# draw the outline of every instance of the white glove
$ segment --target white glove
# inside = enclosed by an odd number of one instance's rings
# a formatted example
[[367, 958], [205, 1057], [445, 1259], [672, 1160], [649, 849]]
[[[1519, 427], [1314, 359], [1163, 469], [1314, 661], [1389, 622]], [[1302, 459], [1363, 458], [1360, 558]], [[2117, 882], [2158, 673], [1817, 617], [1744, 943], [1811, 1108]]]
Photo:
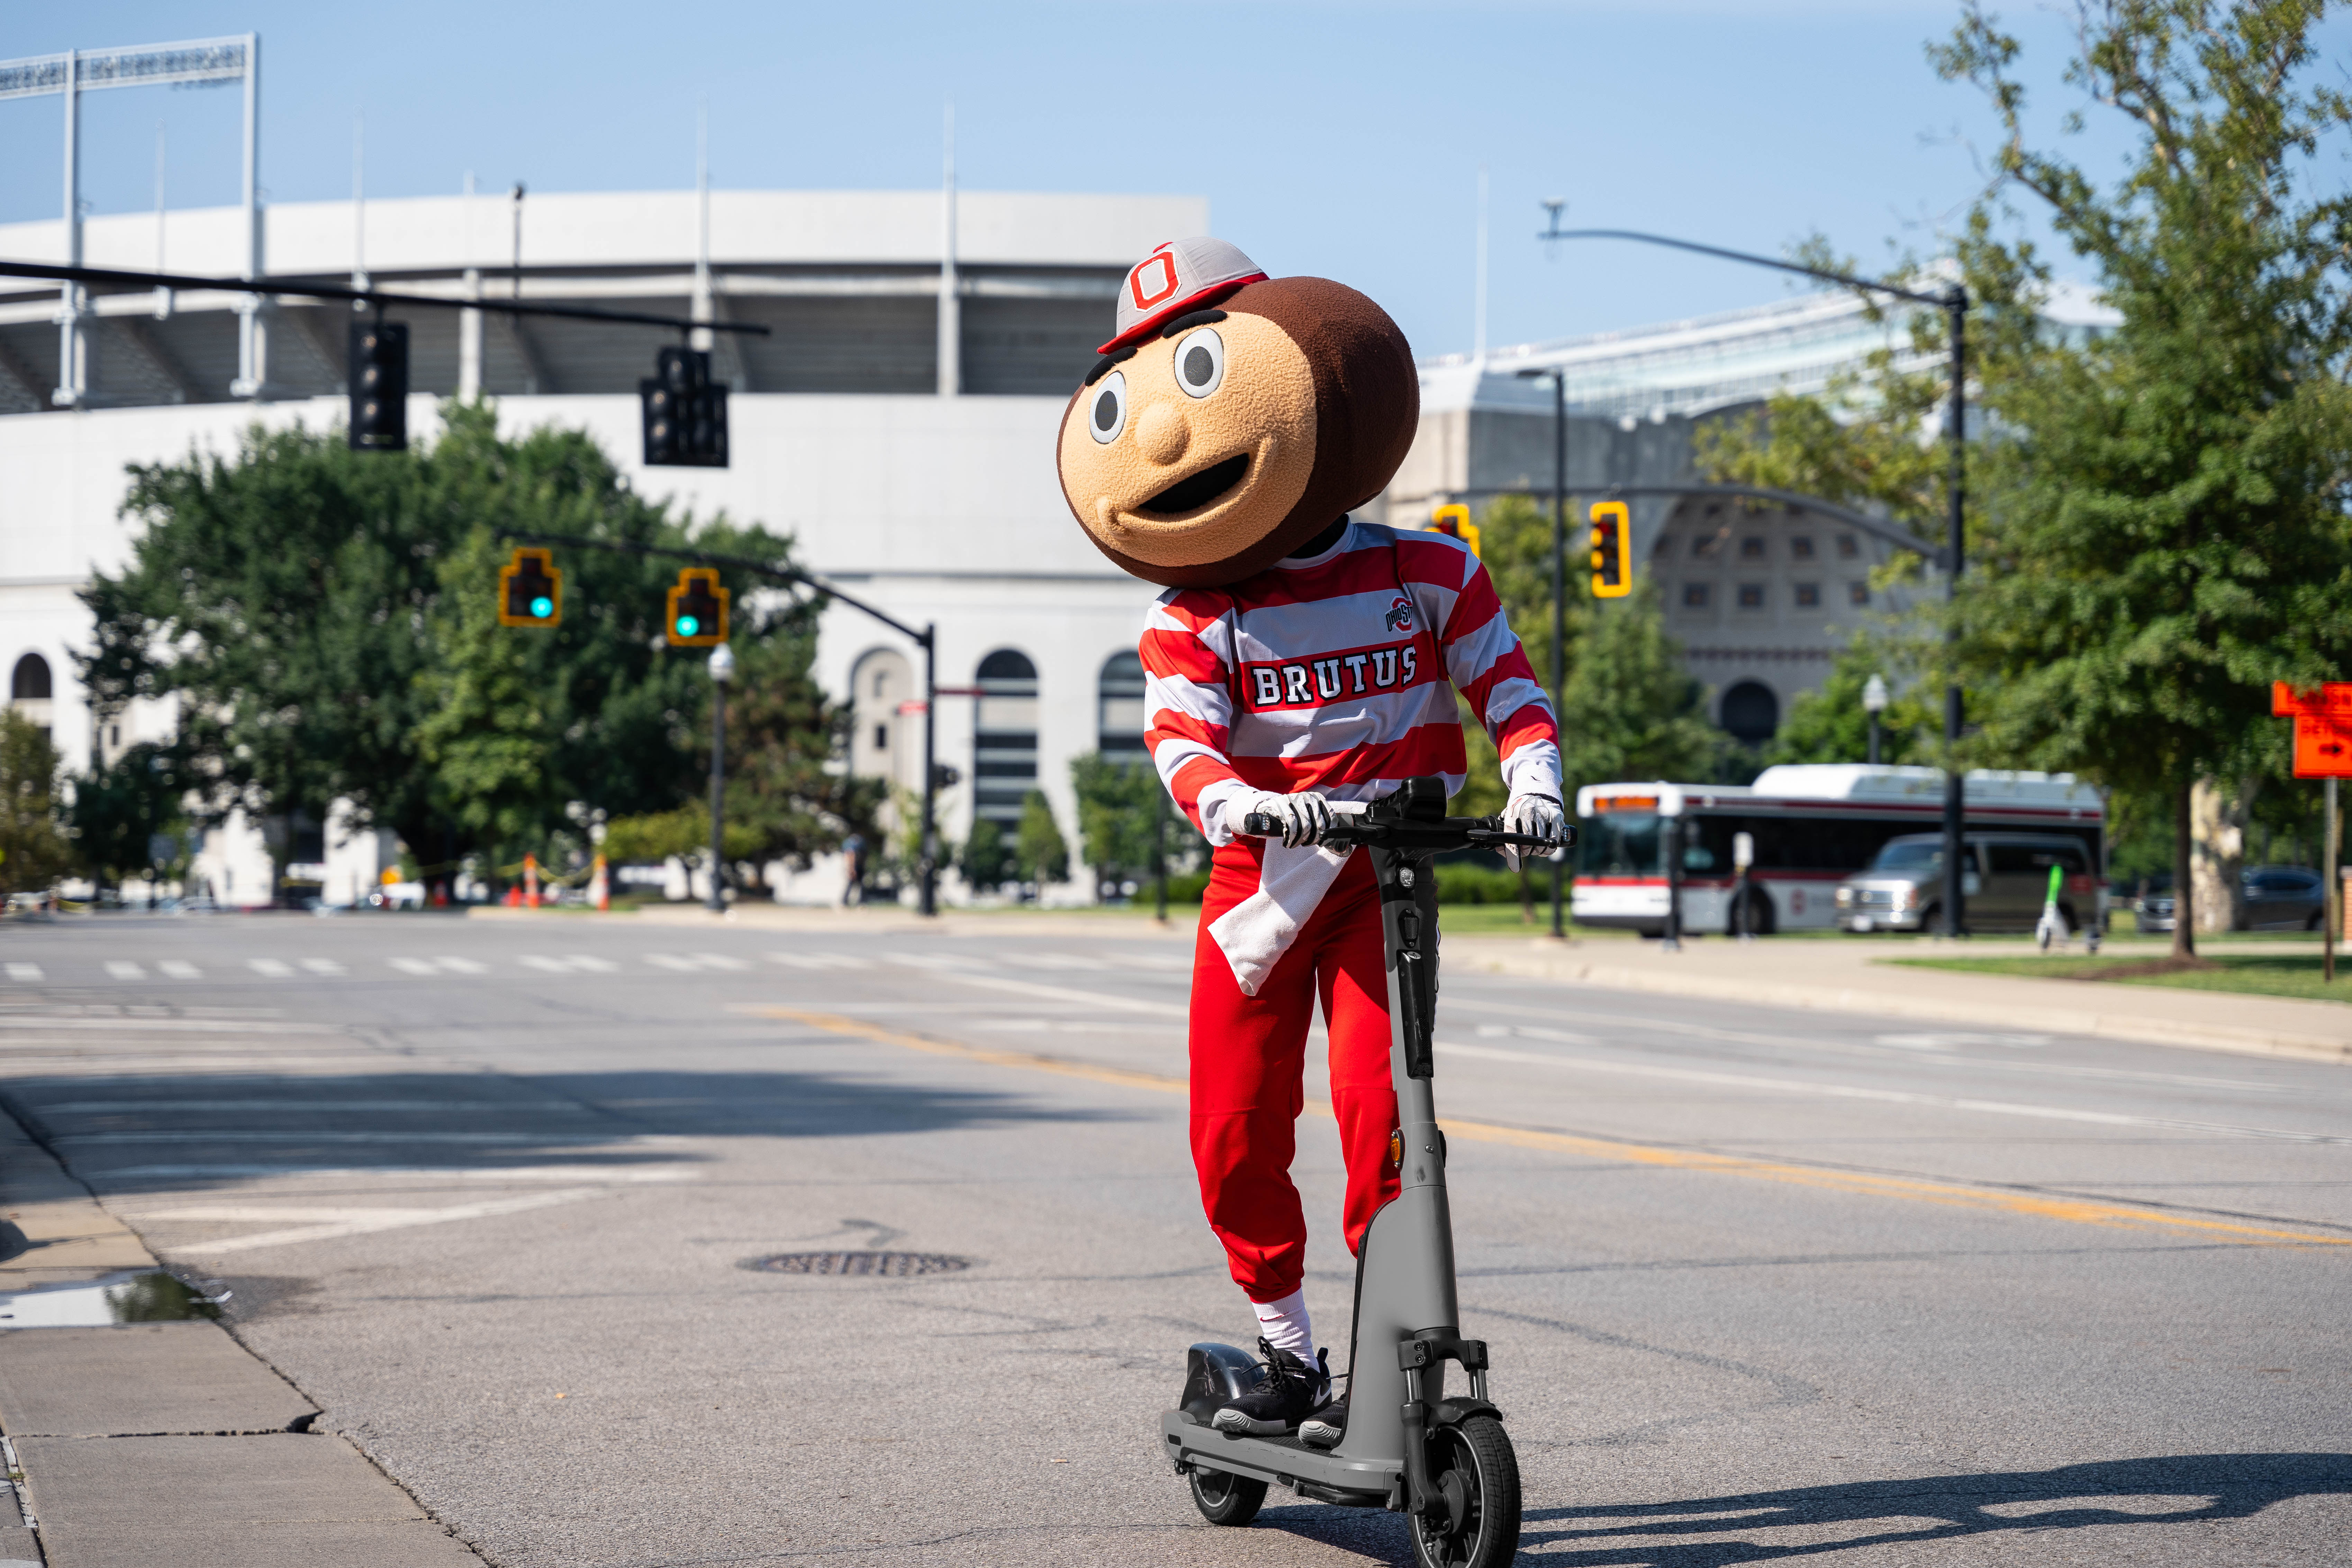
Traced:
[[[1516, 795], [1509, 799], [1501, 821], [1506, 831], [1538, 837], [1555, 845], [1562, 839], [1566, 818], [1560, 803], [1548, 796], [1537, 795]], [[1500, 847], [1500, 853], [1508, 869], [1518, 870], [1523, 861], [1544, 858], [1546, 852], [1528, 847], [1507, 845]]]
[[1279, 840], [1287, 847], [1314, 846], [1332, 825], [1332, 814], [1325, 795], [1318, 792], [1308, 791], [1291, 794], [1261, 793], [1236, 800], [1227, 819], [1238, 828], [1251, 814], [1265, 814], [1281, 825]]

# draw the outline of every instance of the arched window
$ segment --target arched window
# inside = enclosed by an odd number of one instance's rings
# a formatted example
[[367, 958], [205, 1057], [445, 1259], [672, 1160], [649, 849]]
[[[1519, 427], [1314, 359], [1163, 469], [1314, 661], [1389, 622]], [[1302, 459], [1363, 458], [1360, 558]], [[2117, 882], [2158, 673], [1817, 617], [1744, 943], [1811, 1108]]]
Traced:
[[51, 668], [44, 657], [37, 653], [26, 653], [15, 665], [11, 683], [11, 700], [51, 700], [53, 694]]
[[1145, 762], [1150, 759], [1144, 742], [1146, 679], [1139, 655], [1131, 650], [1114, 655], [1103, 665], [1098, 680], [1097, 747], [1108, 761]]
[[980, 695], [975, 704], [974, 797], [975, 817], [995, 822], [1008, 836], [1017, 828], [1024, 799], [1037, 784], [1037, 672], [1031, 659], [1013, 649], [998, 649], [982, 659], [976, 674]]
[[1722, 728], [1745, 745], [1759, 745], [1770, 739], [1777, 731], [1779, 720], [1779, 703], [1776, 695], [1769, 688], [1755, 680], [1743, 680], [1727, 689], [1720, 702], [1720, 721]]

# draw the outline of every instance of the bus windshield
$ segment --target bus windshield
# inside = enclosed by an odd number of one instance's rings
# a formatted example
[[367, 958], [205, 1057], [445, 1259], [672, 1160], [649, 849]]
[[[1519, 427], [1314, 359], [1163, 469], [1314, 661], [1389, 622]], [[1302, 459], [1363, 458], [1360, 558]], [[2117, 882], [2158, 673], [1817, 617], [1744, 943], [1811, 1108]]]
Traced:
[[1870, 868], [1875, 870], [1913, 869], [1940, 865], [1942, 847], [1939, 840], [1897, 839], [1884, 846], [1872, 862]]
[[1579, 874], [1587, 877], [1661, 875], [1659, 816], [1654, 812], [1605, 812], [1585, 818], [1579, 826]]

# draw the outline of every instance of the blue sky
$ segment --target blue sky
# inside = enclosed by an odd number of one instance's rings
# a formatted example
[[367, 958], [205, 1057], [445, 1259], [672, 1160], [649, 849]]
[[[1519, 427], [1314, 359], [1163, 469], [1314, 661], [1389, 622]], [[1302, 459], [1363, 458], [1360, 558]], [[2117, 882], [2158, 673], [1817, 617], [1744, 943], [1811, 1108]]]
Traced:
[[[424, 0], [384, 8], [266, 0], [91, 1], [37, 9], [20, 0], [0, 42], [6, 56], [257, 31], [263, 36], [263, 185], [281, 201], [348, 196], [354, 111], [365, 112], [371, 196], [457, 192], [469, 169], [487, 189], [586, 190], [690, 186], [697, 100], [709, 100], [715, 185], [756, 188], [910, 188], [937, 184], [942, 101], [956, 102], [961, 179], [967, 188], [1187, 193], [1210, 197], [1214, 227], [1274, 272], [1318, 272], [1361, 287], [1390, 308], [1424, 355], [1470, 346], [1477, 169], [1491, 172], [1493, 342], [1621, 327], [1757, 302], [1785, 291], [1771, 274], [1619, 245], [1583, 245], [1549, 258], [1534, 240], [1544, 196], [1567, 197], [1571, 225], [1644, 228], [1773, 254], [1814, 229], [1868, 261], [1898, 246], [1930, 250], [1979, 188], [1995, 129], [1977, 94], [1935, 79], [1922, 45], [1950, 31], [1955, 0], [1524, 0], [1516, 4], [1214, 4], [1099, 0], [1090, 5], [467, 5]], [[175, 207], [235, 200], [238, 98], [230, 90], [138, 89], [85, 99], [85, 194], [100, 213], [152, 206], [157, 126], [166, 127], [168, 197]], [[54, 216], [60, 203], [58, 100], [0, 102], [0, 221]], [[2044, 125], [2078, 100], [2057, 81], [2068, 37], [2047, 10], [2014, 5]], [[2094, 169], [2114, 169], [2127, 143], [2104, 126], [2080, 140]]]

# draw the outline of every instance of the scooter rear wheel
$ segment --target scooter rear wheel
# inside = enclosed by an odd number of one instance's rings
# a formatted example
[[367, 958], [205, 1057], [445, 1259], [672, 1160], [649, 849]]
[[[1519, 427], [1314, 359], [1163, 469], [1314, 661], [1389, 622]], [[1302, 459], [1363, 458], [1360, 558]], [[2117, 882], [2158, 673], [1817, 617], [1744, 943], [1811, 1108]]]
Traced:
[[1423, 1568], [1505, 1568], [1516, 1555], [1521, 1526], [1521, 1492], [1515, 1452], [1499, 1421], [1483, 1414], [1435, 1432], [1427, 1438], [1431, 1482], [1443, 1502], [1435, 1515], [1413, 1515], [1410, 1525], [1417, 1563]]
[[1255, 1518], [1265, 1498], [1268, 1483], [1196, 1465], [1189, 1473], [1191, 1494], [1200, 1512], [1213, 1524], [1233, 1527], [1246, 1526]]

